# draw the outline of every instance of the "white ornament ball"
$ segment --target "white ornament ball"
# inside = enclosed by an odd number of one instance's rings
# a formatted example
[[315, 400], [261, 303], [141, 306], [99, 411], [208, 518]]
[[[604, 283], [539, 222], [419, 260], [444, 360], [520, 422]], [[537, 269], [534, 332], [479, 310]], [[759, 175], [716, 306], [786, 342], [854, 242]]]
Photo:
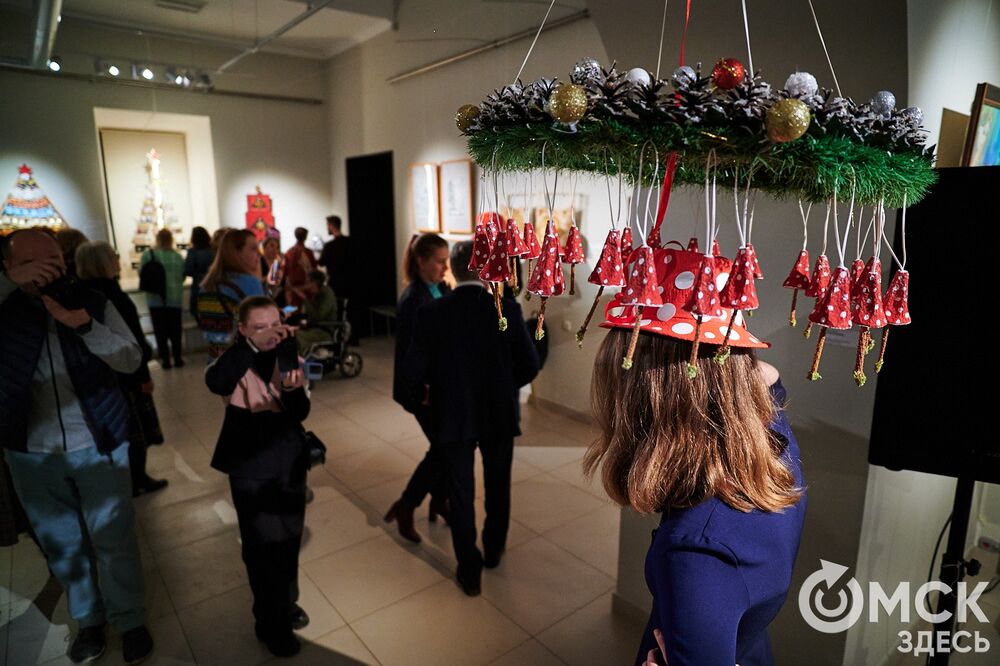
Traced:
[[649, 86], [652, 82], [652, 77], [648, 71], [643, 68], [636, 67], [629, 70], [626, 75], [626, 79], [635, 86]]
[[793, 97], [814, 96], [818, 91], [818, 84], [816, 78], [811, 74], [807, 72], [795, 72], [789, 76], [785, 84], [785, 90]]
[[876, 115], [883, 116], [887, 116], [891, 114], [895, 107], [896, 100], [892, 92], [883, 90], [876, 93], [872, 98], [870, 102], [872, 110]]

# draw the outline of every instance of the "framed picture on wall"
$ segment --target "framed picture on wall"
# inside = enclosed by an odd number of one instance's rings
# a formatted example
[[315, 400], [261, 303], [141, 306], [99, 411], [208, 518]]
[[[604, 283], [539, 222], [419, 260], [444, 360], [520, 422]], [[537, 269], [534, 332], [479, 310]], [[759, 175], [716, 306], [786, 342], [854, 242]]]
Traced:
[[1000, 88], [986, 83], [979, 83], [970, 114], [962, 163], [963, 166], [993, 166], [1000, 165]]
[[441, 229], [443, 233], [454, 234], [471, 234], [473, 229], [472, 176], [472, 161], [467, 159], [443, 161], [440, 166]]
[[434, 163], [418, 163], [410, 165], [411, 197], [411, 203], [414, 225], [418, 231], [437, 233], [441, 231], [439, 201], [438, 166]]

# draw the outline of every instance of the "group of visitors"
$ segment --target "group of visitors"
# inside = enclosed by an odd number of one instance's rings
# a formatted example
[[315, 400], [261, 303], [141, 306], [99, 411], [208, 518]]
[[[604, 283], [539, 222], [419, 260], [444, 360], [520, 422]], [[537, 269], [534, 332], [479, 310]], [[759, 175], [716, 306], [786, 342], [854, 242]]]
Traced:
[[[145, 625], [144, 586], [131, 498], [166, 487], [167, 480], [151, 478], [146, 471], [147, 446], [164, 442], [153, 400], [154, 385], [148, 365], [153, 356], [135, 304], [120, 286], [121, 262], [117, 251], [106, 241], [91, 241], [79, 230], [67, 229], [54, 235], [44, 230], [18, 231], [2, 239], [3, 267], [0, 277], [0, 431], [4, 453], [0, 467], [0, 545], [15, 543], [20, 532], [28, 532], [46, 558], [50, 570], [67, 594], [70, 615], [80, 626], [67, 654], [75, 664], [95, 660], [105, 651], [107, 622], [120, 632], [124, 661], [137, 664], [151, 654], [154, 642]], [[250, 581], [257, 599], [258, 635], [275, 654], [288, 654], [299, 645], [290, 632], [309, 621], [297, 605], [285, 614], [276, 589], [294, 584], [306, 491], [304, 459], [288, 450], [288, 442], [300, 437], [301, 421], [309, 411], [302, 369], [287, 372], [271, 387], [251, 379], [259, 374], [271, 380], [277, 342], [293, 333], [271, 296], [301, 301], [300, 318], [319, 321], [336, 318], [336, 299], [310, 250], [304, 247], [305, 229], [296, 229], [297, 244], [283, 257], [277, 238], [268, 238], [263, 254], [252, 231], [229, 229], [210, 237], [204, 228], [194, 228], [186, 258], [176, 251], [170, 230], [159, 231], [155, 246], [140, 256], [140, 284], [155, 285], [145, 293], [161, 368], [165, 370], [184, 366], [181, 319], [184, 278], [192, 277], [189, 308], [196, 319], [202, 295], [221, 292], [238, 304], [233, 333], [213, 342], [232, 351], [213, 362], [207, 375], [210, 388], [227, 396], [227, 415], [212, 465], [230, 475]], [[259, 508], [296, 496], [288, 518], [262, 524]], [[247, 451], [246, 441], [270, 442], [270, 456], [265, 446]], [[272, 410], [260, 408], [271, 399]]]
[[[592, 396], [599, 434], [583, 463], [617, 503], [662, 516], [645, 564], [654, 605], [636, 664], [773, 664], [766, 630], [785, 600], [802, 526], [805, 494], [797, 444], [782, 410], [785, 397], [776, 369], [756, 359], [753, 349], [734, 345], [726, 363], [718, 363], [708, 343], [692, 358], [692, 342], [666, 334], [610, 327], [595, 362]], [[67, 596], [70, 616], [80, 625], [68, 653], [75, 663], [91, 661], [105, 652], [107, 623], [119, 630], [125, 663], [137, 663], [152, 654], [153, 639], [146, 627], [143, 578], [131, 498], [167, 485], [145, 473], [146, 446], [162, 441], [151, 398], [154, 388], [148, 365], [152, 355], [135, 306], [119, 285], [120, 259], [109, 243], [27, 230], [3, 238], [0, 286], [0, 425], [5, 465], [0, 483], [0, 501], [22, 504], [29, 530]], [[307, 496], [306, 476], [318, 440], [303, 426], [311, 407], [301, 355], [310, 337], [288, 314], [319, 322], [337, 314], [335, 273], [316, 270], [323, 260], [338, 261], [338, 234], [317, 261], [296, 229], [296, 244], [283, 257], [276, 239], [267, 239], [262, 252], [252, 231], [231, 229], [213, 239], [199, 229], [186, 259], [181, 261], [169, 232], [158, 234], [156, 247], [142, 256], [141, 267], [160, 264], [167, 282], [196, 278], [195, 313], [211, 294], [237, 304], [230, 333], [205, 338], [218, 349], [204, 376], [208, 389], [225, 400], [225, 416], [211, 464], [229, 479], [253, 601], [256, 635], [274, 656], [294, 656], [302, 647], [294, 632], [310, 622], [299, 603], [298, 565]], [[406, 540], [419, 543], [413, 512], [430, 495], [430, 517], [447, 521], [457, 561], [455, 580], [466, 595], [480, 594], [483, 570], [500, 566], [505, 552], [511, 509], [511, 469], [515, 438], [520, 435], [520, 389], [540, 372], [539, 356], [516, 300], [469, 269], [474, 244], [426, 234], [411, 239], [403, 266], [407, 286], [400, 299], [392, 398], [415, 417], [428, 441], [427, 453], [386, 515]], [[183, 290], [169, 287], [147, 295], [163, 369], [184, 364], [175, 328]], [[482, 455], [486, 513], [480, 549], [474, 508], [476, 448]], [[497, 327], [497, 303], [509, 325]], [[625, 356], [634, 359], [630, 371], [621, 369]]]

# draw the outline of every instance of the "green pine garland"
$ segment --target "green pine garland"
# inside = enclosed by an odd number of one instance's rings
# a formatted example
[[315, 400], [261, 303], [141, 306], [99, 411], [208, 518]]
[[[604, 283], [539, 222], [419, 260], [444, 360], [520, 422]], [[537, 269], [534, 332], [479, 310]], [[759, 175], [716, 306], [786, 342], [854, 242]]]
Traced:
[[[718, 183], [747, 182], [748, 173], [753, 187], [779, 198], [798, 198], [804, 201], [825, 202], [835, 194], [841, 199], [849, 198], [854, 181], [855, 201], [868, 205], [883, 199], [888, 207], [901, 207], [905, 196], [908, 206], [921, 200], [936, 180], [931, 153], [917, 148], [893, 152], [882, 147], [860, 143], [843, 136], [828, 134], [814, 124], [802, 138], [788, 143], [773, 143], [746, 128], [717, 128], [669, 123], [653, 123], [618, 119], [598, 120], [587, 118], [579, 124], [574, 134], [543, 121], [470, 130], [467, 134], [469, 154], [483, 168], [504, 171], [522, 171], [541, 168], [541, 148], [545, 145], [545, 167], [621, 176], [634, 183], [639, 169], [640, 149], [650, 141], [662, 160], [671, 151], [681, 154], [673, 182], [680, 184], [703, 185], [709, 152], [714, 150], [718, 165], [716, 177]], [[650, 146], [646, 147], [641, 181], [646, 185], [653, 184], [655, 170]]]

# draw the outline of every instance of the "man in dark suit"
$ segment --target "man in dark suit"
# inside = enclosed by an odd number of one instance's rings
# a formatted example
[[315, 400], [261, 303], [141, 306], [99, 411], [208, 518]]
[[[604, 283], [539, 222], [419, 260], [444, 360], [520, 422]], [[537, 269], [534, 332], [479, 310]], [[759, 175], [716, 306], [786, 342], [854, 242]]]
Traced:
[[[456, 577], [460, 586], [470, 597], [479, 594], [482, 567], [497, 567], [504, 551], [510, 515], [510, 476], [514, 437], [520, 435], [518, 390], [533, 379], [538, 371], [538, 357], [523, 320], [520, 307], [513, 299], [503, 298], [503, 310], [509, 324], [506, 331], [499, 331], [494, 301], [476, 273], [467, 269], [474, 245], [468, 240], [454, 245], [450, 264], [458, 283], [452, 292], [418, 310], [413, 340], [405, 358], [407, 390], [412, 402], [429, 405], [431, 426], [440, 447], [450, 489], [450, 525], [458, 566]], [[484, 555], [476, 546], [474, 455], [477, 445], [483, 455], [486, 519], [483, 532]]]

